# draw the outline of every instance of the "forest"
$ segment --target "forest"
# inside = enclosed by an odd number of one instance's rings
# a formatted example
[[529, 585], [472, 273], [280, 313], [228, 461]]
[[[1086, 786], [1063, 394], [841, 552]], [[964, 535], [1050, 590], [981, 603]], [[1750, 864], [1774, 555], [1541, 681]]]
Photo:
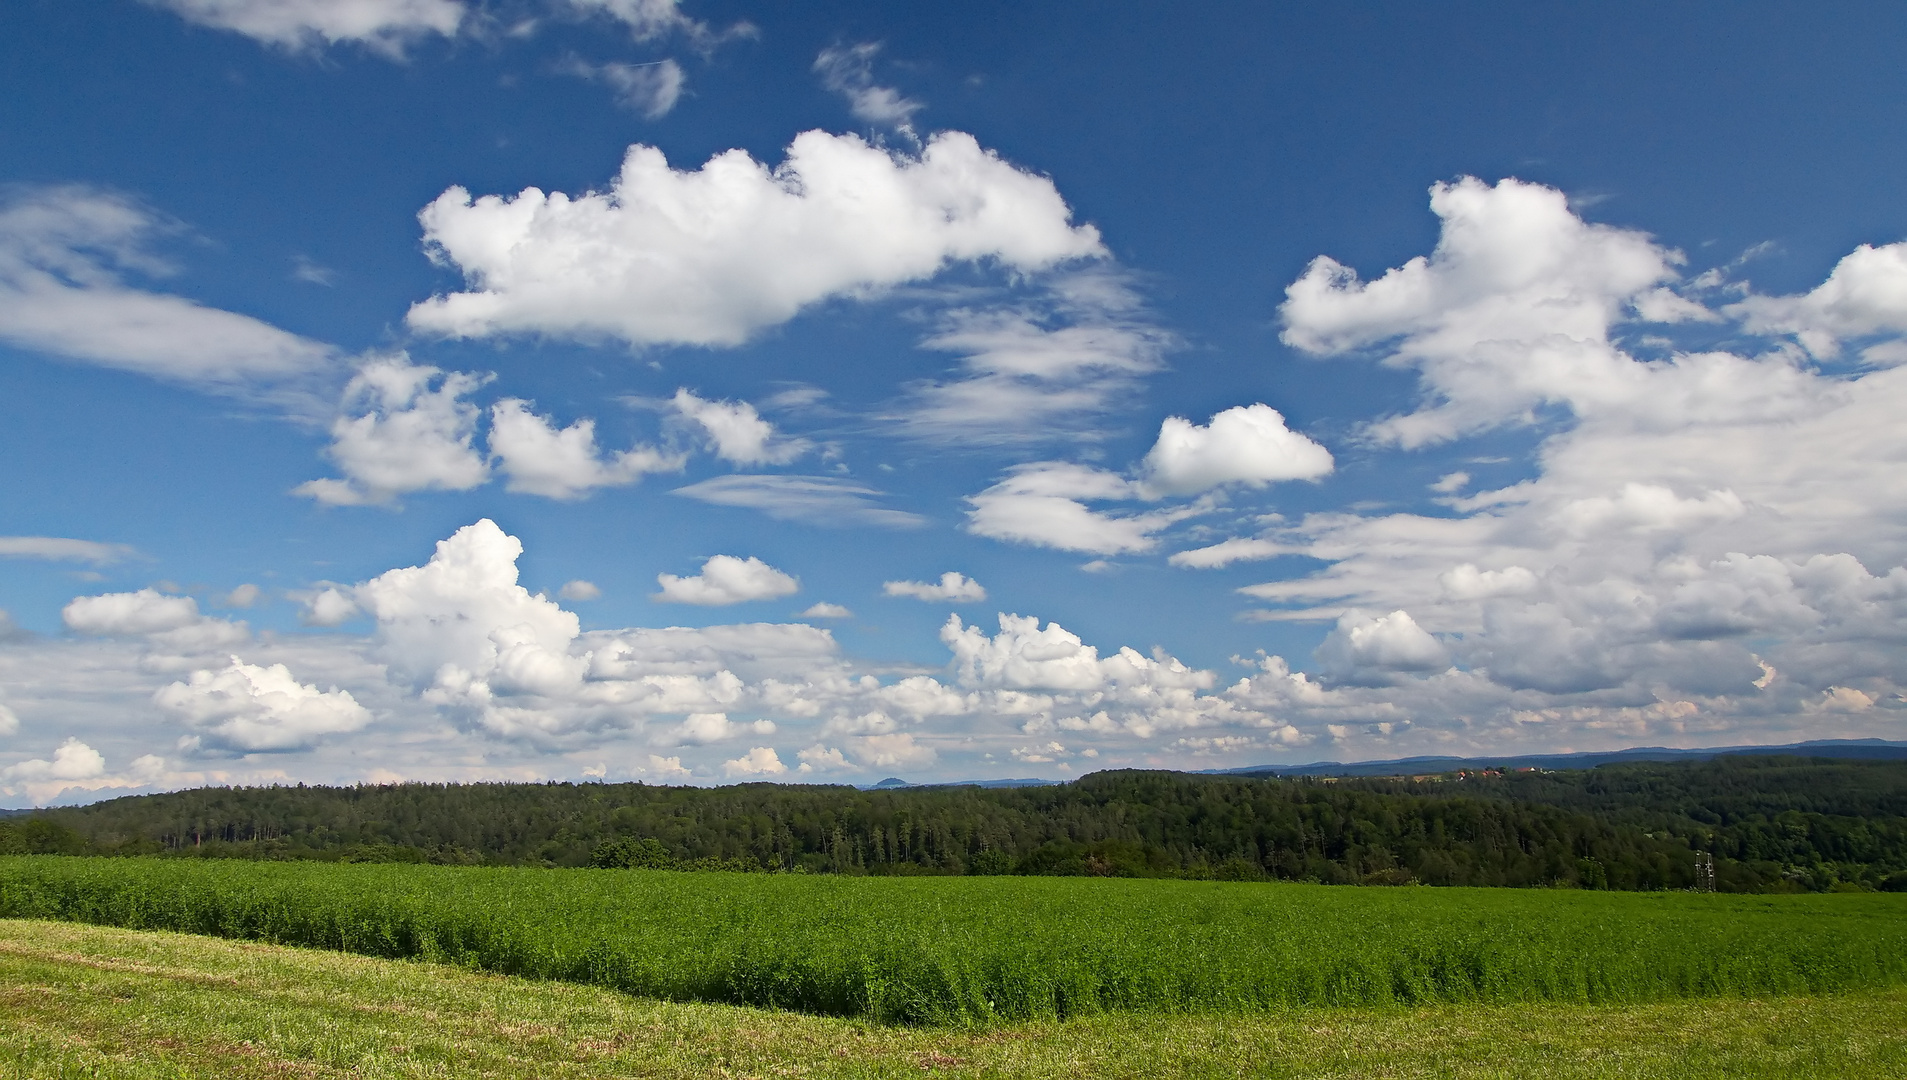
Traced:
[[1487, 771], [1398, 778], [1263, 778], [1127, 770], [1096, 773], [1067, 784], [1017, 788], [954, 786], [864, 790], [843, 786], [760, 783], [708, 788], [596, 783], [509, 783], [211, 788], [123, 798], [0, 820], [0, 852], [572, 867], [592, 866], [874, 875], [1053, 875], [1650, 890], [1708, 888], [1729, 892], [1907, 891], [1907, 762], [1735, 756], [1694, 763], [1636, 763], [1566, 771]]

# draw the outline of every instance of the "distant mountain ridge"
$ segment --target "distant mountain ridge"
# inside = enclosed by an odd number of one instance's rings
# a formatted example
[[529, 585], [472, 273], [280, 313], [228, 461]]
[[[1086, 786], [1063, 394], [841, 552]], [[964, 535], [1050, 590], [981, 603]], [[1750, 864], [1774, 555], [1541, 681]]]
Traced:
[[1775, 746], [1757, 745], [1689, 749], [1658, 747], [1636, 747], [1617, 751], [1475, 757], [1428, 756], [1348, 763], [1330, 761], [1296, 765], [1266, 765], [1195, 771], [1207, 775], [1270, 776], [1335, 776], [1380, 777], [1433, 774], [1489, 768], [1587, 769], [1611, 763], [1701, 761], [1727, 756], [1756, 755], [1787, 755], [1832, 759], [1907, 760], [1907, 742], [1871, 739], [1816, 740]]
[[[1753, 745], [1701, 748], [1636, 747], [1615, 751], [1473, 757], [1427, 756], [1346, 763], [1327, 761], [1296, 765], [1259, 765], [1224, 769], [1182, 770], [1192, 775], [1217, 775], [1255, 777], [1385, 777], [1436, 774], [1489, 768], [1590, 769], [1600, 765], [1640, 762], [1704, 761], [1726, 756], [1757, 755], [1783, 755], [1835, 759], [1876, 760], [1907, 760], [1907, 741], [1868, 739], [1815, 740], [1783, 745]], [[969, 787], [1000, 789], [1054, 786], [1072, 781], [1040, 778], [1013, 778], [917, 783], [890, 776], [872, 785], [858, 785], [861, 790], [880, 790]], [[36, 813], [34, 808], [0, 809], [0, 819]]]
[[1049, 786], [1069, 782], [1037, 778], [1015, 778], [984, 780], [969, 780], [915, 784], [897, 777], [889, 777], [871, 785], [860, 786], [862, 790], [880, 791], [909, 788], [974, 787], [997, 789]]
[[[1636, 747], [1612, 751], [1478, 757], [1425, 756], [1346, 763], [1327, 761], [1296, 765], [1266, 765], [1183, 771], [1195, 775], [1269, 776], [1292, 777], [1312, 776], [1383, 777], [1432, 774], [1493, 768], [1588, 769], [1601, 765], [1640, 762], [1704, 761], [1723, 756], [1754, 755], [1787, 755], [1835, 759], [1884, 760], [1907, 760], [1907, 741], [1868, 739], [1815, 740], [1783, 745], [1748, 745], [1706, 748]], [[1056, 785], [1070, 781], [1029, 778], [915, 783], [891, 776], [862, 790], [890, 790], [898, 788], [953, 787], [1011, 788]]]

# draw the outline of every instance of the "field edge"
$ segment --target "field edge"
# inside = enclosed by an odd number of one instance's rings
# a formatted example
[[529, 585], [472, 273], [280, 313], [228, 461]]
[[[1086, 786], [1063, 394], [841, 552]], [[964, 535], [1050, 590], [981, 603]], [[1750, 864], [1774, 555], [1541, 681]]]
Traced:
[[438, 964], [76, 923], [0, 919], [0, 1076], [174, 1077], [483, 1075], [501, 1077], [921, 1076], [1042, 1077], [1286, 1076], [1502, 1077], [1889, 1076], [1907, 1073], [1907, 987], [1814, 997], [1701, 1000], [1626, 1006], [1540, 1005], [1439, 1005], [1410, 1008], [1297, 1008], [1248, 1016], [1118, 1014], [979, 1029], [909, 1028], [737, 1006], [647, 1001], [592, 987], [517, 979]]

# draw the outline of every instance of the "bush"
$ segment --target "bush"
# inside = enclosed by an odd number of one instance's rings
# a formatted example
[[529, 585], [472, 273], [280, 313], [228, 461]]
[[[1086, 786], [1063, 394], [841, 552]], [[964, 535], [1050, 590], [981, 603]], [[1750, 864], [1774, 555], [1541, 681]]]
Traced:
[[677, 869], [680, 861], [654, 837], [626, 838], [604, 842], [595, 848], [592, 858], [593, 865], [599, 868], [622, 869]]
[[84, 836], [75, 830], [43, 818], [30, 817], [23, 819], [0, 820], [0, 854], [10, 855], [29, 854], [64, 854], [73, 855], [89, 853], [92, 846]]

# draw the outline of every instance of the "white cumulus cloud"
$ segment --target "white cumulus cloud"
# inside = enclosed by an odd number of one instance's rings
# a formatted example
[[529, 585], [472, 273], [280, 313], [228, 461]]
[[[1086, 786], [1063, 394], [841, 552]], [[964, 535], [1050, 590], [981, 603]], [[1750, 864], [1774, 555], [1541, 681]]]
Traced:
[[717, 743], [748, 734], [765, 735], [774, 733], [778, 727], [774, 722], [765, 719], [742, 723], [731, 720], [726, 713], [716, 712], [690, 713], [673, 731], [673, 742], [687, 745], [703, 745]]
[[[1003, 480], [968, 498], [967, 531], [991, 538], [1100, 555], [1149, 552], [1158, 546], [1158, 533], [1177, 522], [1206, 512], [1214, 503], [1214, 496], [1190, 505], [1140, 512], [1095, 509], [1088, 503], [1141, 500], [1154, 502], [1173, 496], [1197, 495], [1230, 485], [1258, 488], [1277, 481], [1318, 478], [1334, 468], [1330, 453], [1307, 437], [1289, 430], [1281, 414], [1264, 404], [1224, 409], [1204, 427], [1178, 417], [1165, 418], [1157, 441], [1130, 478], [1099, 467], [1056, 461], [1033, 462], [1014, 467]], [[1250, 541], [1229, 547], [1174, 556], [1175, 565], [1217, 566], [1246, 556]]]
[[[1105, 658], [1075, 634], [1052, 622], [1042, 627], [1037, 617], [1000, 613], [998, 633], [991, 637], [953, 615], [941, 629], [941, 640], [950, 648], [956, 684], [969, 690], [970, 700], [940, 703], [932, 711], [1023, 716], [1018, 730], [1026, 734], [1048, 734], [1061, 731], [1091, 732], [1100, 737], [1135, 737], [1144, 741], [1160, 731], [1236, 726], [1261, 728], [1285, 726], [1251, 707], [1241, 707], [1228, 696], [1207, 693], [1215, 684], [1215, 673], [1192, 668], [1159, 650], [1149, 657], [1128, 646]], [[925, 688], [918, 688], [909, 696], [920, 699]]]
[[438, 543], [432, 559], [424, 566], [390, 570], [352, 589], [355, 604], [376, 619], [382, 651], [404, 674], [446, 689], [498, 673], [514, 662], [518, 675], [553, 666], [562, 682], [562, 659], [581, 630], [576, 616], [520, 586], [515, 561], [522, 553], [522, 543], [485, 518]]
[[[1907, 406], [1907, 369], [1884, 365], [1839, 372], [1803, 365], [1788, 346], [1750, 357], [1717, 350], [1638, 360], [1616, 333], [1625, 322], [1716, 318], [1678, 309], [1654, 290], [1685, 298], [1704, 286], [1677, 278], [1680, 256], [1639, 232], [1581, 222], [1560, 193], [1510, 180], [1491, 186], [1470, 179], [1432, 192], [1444, 232], [1435, 251], [1364, 283], [1329, 260], [1317, 263], [1286, 294], [1286, 340], [1313, 353], [1356, 351], [1420, 374], [1425, 407], [1381, 423], [1372, 433], [1411, 447], [1526, 419], [1545, 404], [1556, 421], [1533, 456], [1536, 474], [1500, 489], [1479, 488], [1469, 476], [1440, 485], [1449, 514], [1330, 512], [1268, 530], [1262, 550], [1316, 557], [1325, 569], [1241, 590], [1273, 606], [1262, 617], [1339, 620], [1317, 658], [1349, 698], [1422, 672], [1392, 704], [1402, 716], [1491, 716], [1635, 738], [1691, 738], [1763, 717], [1816, 725], [1831, 714], [1814, 705], [1838, 685], [1885, 703], [1907, 677], [1898, 647], [1907, 629], [1907, 533], [1892, 508], [1907, 503], [1907, 434], [1896, 419]], [[1896, 250], [1863, 247], [1837, 267], [1829, 283], [1798, 297], [1750, 298], [1721, 310], [1753, 333], [1794, 334], [1819, 356], [1856, 341], [1869, 352], [1901, 345], [1902, 330], [1889, 319]]]
[[697, 576], [659, 574], [657, 579], [662, 591], [653, 598], [666, 602], [716, 606], [783, 597], [799, 592], [798, 580], [755, 557], [742, 558], [717, 554], [706, 561]]
[[724, 773], [731, 778], [776, 776], [786, 773], [788, 769], [772, 748], [754, 747], [743, 757], [726, 761], [723, 765]]
[[491, 407], [488, 446], [508, 480], [508, 490], [563, 500], [583, 498], [596, 488], [629, 485], [652, 473], [681, 471], [687, 457], [642, 445], [605, 456], [596, 445], [594, 420], [581, 419], [559, 430], [551, 419], [532, 412], [530, 402], [508, 397]]
[[669, 404], [680, 416], [699, 427], [717, 456], [738, 465], [750, 466], [788, 464], [812, 448], [806, 440], [786, 438], [778, 434], [773, 424], [761, 418], [753, 405], [746, 402], [718, 401], [704, 399], [681, 387]]
[[[817, 778], [851, 773], [981, 775], [1023, 751], [1081, 767], [1177, 767], [1273, 760], [1294, 752], [1345, 759], [1572, 742], [1763, 741], [1883, 734], [1899, 713], [1907, 607], [1907, 565], [1872, 571], [1852, 555], [1699, 554], [1674, 531], [1638, 527], [1633, 515], [1581, 538], [1461, 507], [1457, 518], [1378, 517], [1342, 526], [1383, 554], [1381, 577], [1369, 561], [1339, 557], [1333, 597], [1300, 613], [1338, 621], [1311, 675], [1262, 653], [1241, 679], [1186, 665], [1160, 648], [1104, 648], [1036, 616], [1002, 614], [997, 631], [954, 618], [941, 627], [947, 662], [939, 672], [848, 660], [827, 630], [801, 623], [583, 630], [572, 612], [517, 583], [520, 545], [487, 520], [446, 539], [431, 562], [330, 589], [374, 619], [372, 634], [283, 635], [174, 666], [155, 684], [139, 653], [151, 638], [194, 626], [187, 610], [145, 624], [175, 628], [119, 639], [31, 639], [0, 648], [0, 679], [28, 737], [110, 700], [114, 718], [134, 713], [168, 683], [225, 682], [225, 715], [208, 711], [203, 732], [175, 713], [198, 756], [261, 754], [270, 734], [247, 728], [254, 677], [282, 663], [293, 702], [334, 686], [379, 718], [361, 729], [311, 738], [312, 767], [374, 755], [391, 777], [547, 776], [553, 750], [577, 764], [658, 780], [722, 777], [726, 761], [770, 738], [817, 751], [784, 762]], [[67, 728], [114, 759], [144, 751]], [[1708, 519], [1692, 528], [1733, 530], [1743, 518]], [[239, 771], [216, 782], [268, 782], [264, 773]], [[1280, 542], [1299, 536], [1303, 524], [1272, 531]], [[231, 651], [257, 672], [231, 671]]]
[[920, 743], [914, 733], [908, 732], [860, 736], [854, 739], [855, 756], [867, 767], [878, 769], [909, 768], [922, 768], [932, 764], [937, 755], [933, 747]]
[[954, 653], [954, 662], [964, 684], [1042, 690], [1097, 690], [1107, 681], [1095, 647], [1085, 645], [1078, 636], [1051, 622], [1042, 629], [1037, 618], [1000, 614], [998, 635], [989, 639], [979, 627], [964, 626], [958, 616], [951, 616], [942, 630], [942, 639]]
[[694, 172], [674, 171], [656, 147], [632, 145], [610, 190], [573, 197], [529, 188], [512, 197], [474, 197], [460, 186], [447, 191], [419, 214], [433, 257], [463, 272], [471, 291], [436, 296], [413, 307], [408, 320], [417, 329], [461, 338], [525, 332], [580, 338], [616, 337], [634, 344], [735, 345], [829, 297], [854, 296], [932, 276], [951, 262], [990, 260], [1022, 272], [1104, 254], [1095, 229], [1069, 224], [1070, 212], [1049, 180], [1016, 168], [957, 131], [934, 136], [917, 157], [895, 154], [853, 136], [811, 131], [795, 137], [782, 164], [772, 169], [737, 149], [718, 155]]
[[1281, 413], [1264, 403], [1230, 408], [1214, 415], [1205, 427], [1178, 417], [1168, 417], [1162, 422], [1159, 437], [1140, 468], [1145, 491], [1155, 496], [1190, 495], [1233, 483], [1255, 488], [1279, 481], [1316, 478], [1329, 474], [1335, 465], [1329, 451], [1309, 438], [1289, 430]]
[[51, 760], [39, 759], [27, 760], [0, 770], [0, 783], [63, 781], [86, 781], [102, 776], [106, 772], [105, 759], [90, 746], [70, 737], [57, 748]]
[[357, 603], [347, 591], [328, 586], [309, 593], [301, 597], [303, 608], [301, 619], [307, 626], [334, 627], [361, 613]]
[[602, 596], [602, 590], [594, 583], [581, 579], [574, 579], [564, 584], [558, 591], [559, 599], [574, 601], [590, 601], [598, 599]]
[[1431, 206], [1444, 225], [1437, 249], [1367, 283], [1337, 261], [1320, 255], [1288, 290], [1281, 308], [1286, 343], [1312, 354], [1331, 355], [1382, 346], [1388, 365], [1418, 369], [1428, 396], [1423, 408], [1374, 425], [1372, 434], [1408, 448], [1442, 441], [1504, 423], [1530, 421], [1537, 406], [1558, 402], [1581, 412], [1631, 397], [1639, 374], [1609, 341], [1609, 331], [1636, 298], [1675, 278], [1681, 256], [1639, 232], [1586, 223], [1572, 213], [1562, 192], [1508, 178], [1493, 186], [1468, 178], [1432, 187]]
[[201, 616], [196, 600], [190, 597], [165, 595], [149, 587], [130, 593], [112, 593], [74, 599], [62, 609], [62, 618], [68, 628], [79, 633], [99, 635], [141, 635], [177, 629], [199, 623]]
[[331, 505], [385, 504], [404, 493], [423, 490], [465, 491], [489, 480], [489, 466], [474, 444], [479, 416], [477, 407], [464, 399], [485, 382], [481, 377], [412, 364], [400, 355], [364, 364], [344, 390], [341, 415], [331, 425], [332, 444], [325, 451], [345, 475], [345, 479], [318, 479], [299, 486], [294, 492]]
[[1407, 612], [1399, 610], [1379, 617], [1372, 617], [1360, 611], [1347, 612], [1317, 649], [1317, 656], [1326, 674], [1343, 681], [1352, 681], [1399, 672], [1419, 672], [1436, 670], [1448, 665], [1449, 656], [1444, 646], [1417, 624]]
[[250, 583], [244, 583], [235, 587], [217, 601], [223, 606], [236, 609], [247, 609], [257, 604], [264, 594], [258, 585]]
[[[1745, 328], [1756, 333], [1791, 334], [1814, 356], [1828, 358], [1839, 355], [1842, 341], [1882, 334], [1907, 334], [1907, 241], [1876, 247], [1864, 244], [1838, 262], [1826, 281], [1806, 294], [1784, 297], [1750, 296], [1728, 308], [1729, 313], [1741, 317]], [[1869, 359], [1895, 364], [1907, 362], [1907, 352], [1886, 348], [1869, 351]]]
[[853, 767], [840, 749], [817, 743], [797, 753], [798, 771], [802, 773], [821, 771], [844, 771]]
[[1139, 513], [1118, 513], [1090, 508], [1087, 502], [1143, 498], [1144, 490], [1134, 482], [1106, 470], [1064, 462], [1038, 462], [1015, 467], [1003, 480], [968, 498], [966, 531], [989, 538], [1100, 555], [1147, 552], [1158, 546], [1156, 533], [1203, 510], [1197, 506]]
[[660, 755], [650, 754], [647, 758], [647, 766], [635, 769], [638, 773], [666, 781], [687, 781], [692, 777], [693, 771], [683, 765], [679, 755], [665, 757]]
[[1510, 596], [1528, 595], [1537, 591], [1539, 584], [1535, 575], [1528, 569], [1520, 566], [1510, 566], [1497, 570], [1481, 570], [1472, 563], [1464, 563], [1439, 575], [1437, 580], [1445, 596], [1455, 601], [1471, 601]]
[[[689, 715], [755, 713], [734, 723], [761, 734], [772, 716], [815, 715], [818, 687], [853, 687], [841, 672], [837, 646], [828, 632], [801, 623], [582, 632], [577, 615], [517, 583], [521, 543], [486, 518], [441, 541], [428, 564], [391, 570], [359, 585], [330, 587], [375, 621], [375, 633], [365, 645], [368, 658], [384, 665], [393, 684], [422, 705], [439, 709], [460, 724], [510, 740], [539, 744], [572, 743], [613, 733], [640, 734], [651, 719], [674, 717], [676, 722], [651, 731], [665, 745], [676, 745]], [[740, 574], [724, 575], [722, 562], [693, 580], [697, 597], [737, 599], [751, 591], [781, 591], [774, 569], [737, 560]]]
[[223, 670], [194, 670], [186, 681], [174, 682], [158, 691], [153, 700], [162, 710], [184, 723], [192, 733], [183, 743], [184, 750], [233, 753], [280, 752], [306, 749], [327, 736], [358, 731], [371, 723], [371, 714], [348, 692], [334, 688], [322, 692], [314, 685], [300, 684], [285, 665], [254, 666], [233, 657]]
[[956, 603], [983, 602], [987, 597], [986, 590], [976, 581], [954, 571], [949, 571], [942, 574], [938, 581], [933, 583], [905, 580], [883, 582], [883, 595], [897, 597], [907, 597], [933, 603], [945, 602]]
[[192, 655], [235, 645], [250, 638], [248, 624], [203, 615], [192, 597], [170, 596], [149, 588], [127, 593], [111, 593], [73, 599], [62, 610], [63, 621], [70, 630], [85, 635], [139, 638], [158, 655]]
[[[267, 636], [246, 646], [159, 657], [157, 640], [182, 633], [204, 634], [209, 620], [181, 597], [133, 596], [76, 610], [78, 624], [127, 633], [84, 640], [30, 639], [0, 649], [0, 678], [27, 731], [60, 718], [89, 716], [116, 740], [137, 737], [118, 719], [158, 700], [187, 753], [208, 761], [206, 773], [164, 773], [167, 783], [270, 782], [279, 775], [260, 757], [301, 762], [302, 775], [358, 776], [361, 760], [378, 761], [377, 779], [547, 776], [550, 752], [566, 752], [579, 764], [667, 782], [724, 775], [724, 761], [767, 736], [821, 751], [785, 764], [840, 770], [933, 770], [954, 759], [961, 775], [984, 770], [983, 751], [1005, 761], [1011, 748], [1060, 741], [1080, 756], [1097, 749], [1106, 762], [1162, 765], [1221, 746], [1292, 746], [1317, 737], [1318, 725], [1373, 706], [1292, 674], [1253, 676], [1248, 690], [1220, 687], [1215, 673], [1189, 667], [1160, 651], [1101, 650], [1061, 627], [1030, 616], [1005, 616], [997, 635], [952, 619], [941, 631], [950, 658], [942, 674], [851, 662], [827, 630], [803, 622], [584, 630], [556, 599], [529, 592], [517, 580], [521, 543], [485, 519], [446, 538], [426, 564], [397, 568], [355, 585], [319, 583], [287, 593], [331, 622], [361, 612], [371, 632]], [[120, 743], [102, 744], [86, 726], [76, 732], [114, 756]], [[1163, 733], [1183, 735], [1190, 750], [1157, 739]]]
[[89, 745], [70, 736], [56, 748], [51, 759], [28, 759], [0, 769], [0, 791], [10, 795], [26, 794], [40, 806], [69, 790], [96, 791], [105, 789], [145, 787], [155, 782], [165, 773], [164, 760], [153, 754], [133, 760], [123, 774], [110, 773], [103, 756]]

